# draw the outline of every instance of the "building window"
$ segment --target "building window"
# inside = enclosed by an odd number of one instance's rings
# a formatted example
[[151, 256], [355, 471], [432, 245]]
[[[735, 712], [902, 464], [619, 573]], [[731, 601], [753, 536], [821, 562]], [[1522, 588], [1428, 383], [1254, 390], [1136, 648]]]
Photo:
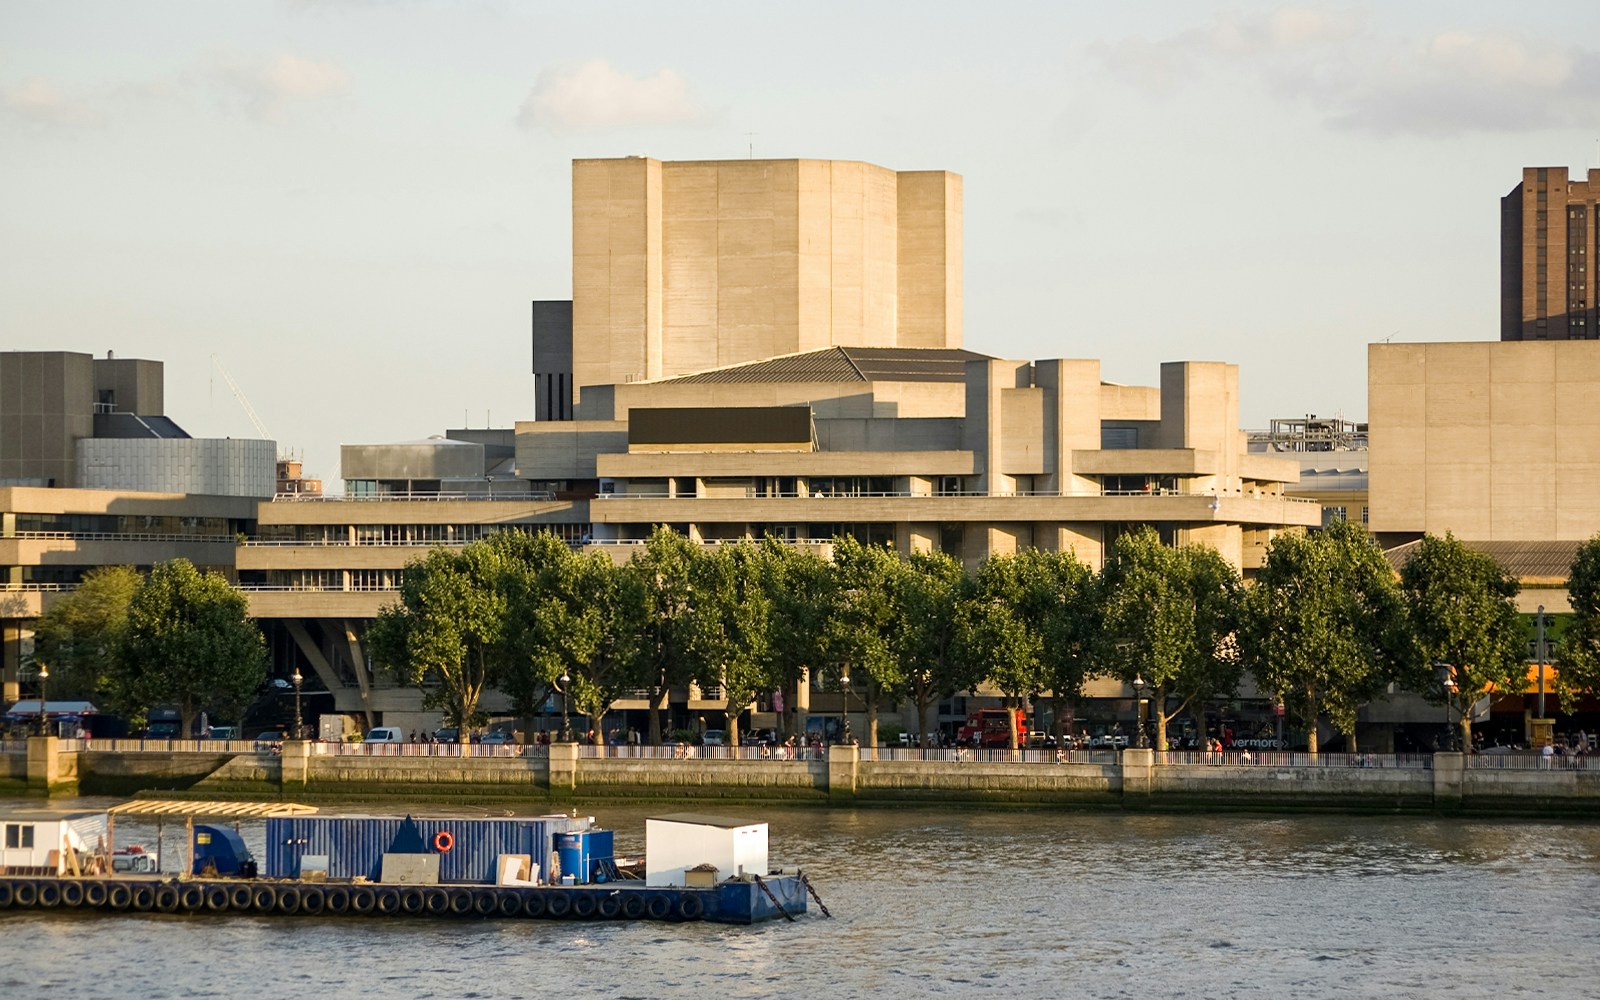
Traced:
[[1369, 524], [1369, 508], [1363, 505], [1361, 513], [1361, 522], [1364, 526]]
[[1323, 517], [1322, 519], [1324, 527], [1330, 526], [1335, 523], [1342, 522], [1347, 520], [1347, 508], [1343, 506], [1325, 506], [1323, 509]]

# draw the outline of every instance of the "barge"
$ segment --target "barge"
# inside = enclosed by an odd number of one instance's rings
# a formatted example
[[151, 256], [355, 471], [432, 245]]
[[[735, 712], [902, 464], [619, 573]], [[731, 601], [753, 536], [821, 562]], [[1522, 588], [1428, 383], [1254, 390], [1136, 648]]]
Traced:
[[[591, 817], [449, 818], [311, 816], [307, 807], [284, 807], [286, 815], [265, 815], [264, 856], [258, 861], [246, 846], [240, 826], [194, 821], [217, 813], [182, 803], [188, 848], [181, 872], [119, 873], [112, 868], [114, 815], [152, 811], [151, 804], [135, 802], [102, 814], [2, 816], [6, 848], [0, 849], [0, 911], [64, 909], [219, 916], [502, 918], [602, 921], [639, 920], [749, 924], [774, 919], [792, 920], [808, 912], [808, 896], [826, 913], [803, 871], [771, 868], [766, 857], [766, 823], [698, 814], [671, 814], [646, 820], [646, 856], [639, 860], [618, 859], [612, 852], [612, 831], [595, 828]], [[226, 818], [228, 804], [207, 804]]]

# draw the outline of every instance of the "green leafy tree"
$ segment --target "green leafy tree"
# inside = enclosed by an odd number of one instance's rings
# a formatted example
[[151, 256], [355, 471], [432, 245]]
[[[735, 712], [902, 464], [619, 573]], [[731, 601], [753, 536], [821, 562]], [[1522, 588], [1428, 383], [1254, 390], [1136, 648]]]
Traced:
[[266, 678], [266, 647], [259, 628], [248, 615], [247, 601], [219, 572], [200, 573], [189, 561], [180, 559], [156, 565], [134, 594], [130, 602], [111, 687], [118, 707], [140, 715], [159, 703], [177, 705], [184, 733], [189, 733], [198, 714], [205, 709], [226, 717], [235, 717]]
[[1103, 573], [1104, 656], [1115, 675], [1130, 683], [1138, 677], [1150, 686], [1156, 750], [1167, 749], [1166, 728], [1170, 719], [1212, 698], [1236, 690], [1241, 673], [1237, 641], [1241, 585], [1236, 571], [1216, 551], [1204, 546], [1164, 547], [1154, 529], [1145, 527], [1118, 537]]
[[863, 545], [851, 535], [834, 539], [832, 607], [827, 619], [827, 639], [830, 659], [848, 667], [850, 680], [844, 693], [848, 700], [853, 689], [861, 686], [868, 725], [867, 747], [878, 746], [878, 704], [885, 695], [901, 695], [907, 682], [898, 639], [905, 628], [905, 614], [899, 599], [904, 589], [903, 579], [909, 570], [906, 563], [891, 547]]
[[771, 604], [763, 579], [763, 551], [752, 543], [741, 542], [705, 552], [694, 562], [691, 577], [692, 600], [687, 622], [689, 635], [688, 650], [694, 679], [703, 687], [720, 687], [724, 700], [728, 743], [738, 747], [740, 713], [753, 701], [757, 693], [772, 686], [769, 655]]
[[1099, 592], [1092, 570], [1071, 552], [1049, 552], [1026, 548], [1013, 557], [1019, 584], [1019, 613], [1042, 638], [1040, 686], [1051, 691], [1054, 736], [1062, 738], [1066, 709], [1080, 703], [1084, 683], [1096, 668], [1098, 641], [1101, 631]]
[[1319, 751], [1317, 722], [1323, 713], [1355, 752], [1355, 723], [1359, 708], [1383, 692], [1389, 683], [1408, 678], [1417, 658], [1411, 647], [1404, 598], [1382, 553], [1364, 530], [1346, 522], [1338, 522], [1319, 533], [1282, 535], [1272, 541], [1265, 563], [1245, 597], [1241, 648], [1248, 667], [1262, 689], [1277, 694], [1304, 724], [1312, 753]]
[[455, 552], [439, 548], [406, 565], [397, 602], [381, 608], [367, 635], [375, 660], [402, 681], [422, 689], [424, 706], [441, 710], [447, 724], [458, 728], [463, 740], [487, 719], [478, 707], [483, 692], [493, 677], [507, 620], [507, 596], [502, 584], [503, 552], [480, 541]]
[[538, 674], [551, 678], [565, 674], [564, 694], [588, 720], [588, 727], [597, 740], [604, 738], [604, 719], [617, 699], [640, 684], [637, 653], [644, 602], [640, 578], [623, 570], [604, 552], [577, 555], [569, 550], [565, 556], [542, 565], [534, 610], [537, 640], [531, 655]]
[[[1041, 689], [1044, 683], [1044, 633], [1038, 622], [1031, 619], [1026, 611], [1030, 581], [1026, 563], [1016, 556], [1004, 555], [986, 559], [976, 575], [969, 597], [957, 610], [959, 652], [976, 675], [972, 688], [985, 681], [1001, 691], [1005, 708], [1016, 709], [1028, 695]], [[1009, 747], [1014, 750], [1019, 746], [1017, 728], [1013, 723], [1010, 728]]]
[[958, 560], [943, 552], [920, 552], [911, 554], [905, 572], [898, 577], [900, 589], [898, 601], [903, 617], [895, 637], [904, 676], [905, 695], [914, 705], [922, 745], [927, 746], [929, 712], [936, 702], [973, 683], [964, 672], [965, 661], [958, 655], [958, 610], [966, 599], [970, 582]]
[[1569, 602], [1573, 613], [1557, 649], [1556, 656], [1559, 666], [1556, 687], [1564, 702], [1584, 696], [1600, 694], [1600, 534], [1579, 547], [1571, 565], [1567, 585]]
[[809, 670], [827, 661], [827, 623], [836, 581], [832, 565], [815, 552], [770, 537], [762, 541], [762, 580], [769, 608], [767, 655], [769, 674], [775, 689], [788, 693], [785, 715], [791, 720], [784, 728], [791, 734], [804, 729], [798, 692], [801, 684], [809, 683]]
[[643, 678], [651, 696], [648, 735], [650, 744], [660, 744], [662, 736], [661, 717], [671, 688], [689, 683], [691, 675], [691, 661], [688, 649], [691, 571], [695, 562], [701, 555], [699, 548], [669, 528], [658, 525], [652, 531], [644, 546], [627, 565], [628, 572], [638, 577], [643, 604], [638, 650]]
[[555, 692], [560, 669], [551, 670], [548, 662], [539, 658], [547, 643], [537, 611], [546, 586], [546, 574], [573, 555], [569, 543], [549, 532], [529, 533], [507, 531], [492, 536], [487, 541], [501, 551], [503, 562], [498, 579], [506, 598], [506, 621], [492, 658], [495, 663], [493, 685], [511, 700], [513, 710], [523, 721], [524, 731], [530, 731], [535, 717]]
[[[1471, 747], [1471, 703], [1494, 690], [1522, 692], [1526, 686], [1527, 625], [1514, 606], [1520, 585], [1487, 554], [1470, 549], [1450, 534], [1442, 538], [1426, 534], [1401, 572], [1401, 581], [1422, 663], [1438, 664], [1448, 669], [1460, 696], [1461, 746]], [[1455, 703], [1454, 694], [1433, 683], [1418, 684], [1425, 696], [1437, 703]]]
[[90, 570], [76, 589], [61, 595], [35, 624], [34, 660], [51, 668], [51, 691], [61, 698], [105, 699], [112, 696], [111, 686], [116, 670], [116, 659], [126, 630], [129, 607], [143, 579], [131, 566], [110, 566]]

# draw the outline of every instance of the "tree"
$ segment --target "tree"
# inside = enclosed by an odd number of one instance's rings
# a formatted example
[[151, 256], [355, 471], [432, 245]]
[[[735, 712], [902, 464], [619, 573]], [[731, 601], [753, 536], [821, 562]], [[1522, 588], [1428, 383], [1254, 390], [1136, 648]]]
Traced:
[[644, 602], [640, 578], [619, 568], [608, 554], [601, 552], [579, 555], [562, 546], [565, 556], [548, 561], [540, 567], [538, 587], [534, 595], [535, 641], [530, 655], [537, 675], [551, 679], [568, 674], [563, 694], [589, 721], [588, 727], [598, 740], [604, 737], [603, 719], [617, 699], [640, 683], [637, 652]]
[[492, 657], [497, 664], [494, 685], [509, 698], [526, 731], [531, 731], [534, 717], [549, 700], [556, 687], [555, 680], [562, 673], [538, 657], [546, 644], [542, 622], [536, 614], [545, 585], [544, 578], [549, 569], [570, 557], [573, 551], [566, 541], [549, 532], [529, 533], [506, 531], [492, 535], [488, 541], [500, 550], [504, 561], [501, 569], [500, 584], [506, 596], [506, 621], [499, 640], [500, 650]]
[[1054, 736], [1061, 739], [1066, 706], [1079, 704], [1084, 683], [1095, 669], [1097, 640], [1101, 632], [1099, 593], [1092, 570], [1071, 552], [1049, 552], [1027, 548], [1013, 556], [1020, 585], [1019, 613], [1042, 638], [1040, 685], [1051, 692]]
[[962, 672], [963, 661], [957, 654], [957, 611], [967, 596], [969, 581], [959, 561], [943, 552], [919, 552], [911, 554], [905, 572], [898, 577], [900, 592], [897, 600], [903, 617], [896, 638], [903, 673], [905, 694], [914, 703], [921, 745], [926, 746], [928, 712], [936, 702], [969, 685]]
[[423, 707], [440, 709], [449, 725], [456, 726], [464, 741], [472, 728], [486, 721], [477, 704], [492, 677], [507, 618], [507, 597], [501, 583], [504, 552], [478, 541], [457, 552], [437, 548], [405, 567], [398, 602], [382, 607], [367, 636], [375, 661], [389, 669], [397, 678], [424, 691]]
[[775, 689], [796, 694], [788, 706], [794, 722], [785, 727], [789, 733], [800, 733], [804, 725], [798, 693], [799, 685], [807, 682], [808, 671], [827, 660], [827, 623], [836, 581], [832, 565], [815, 552], [769, 537], [762, 541], [762, 580], [769, 606], [767, 657], [769, 676]]
[[[1521, 586], [1487, 554], [1469, 549], [1449, 533], [1443, 538], [1426, 534], [1401, 572], [1401, 582], [1422, 661], [1448, 671], [1460, 695], [1462, 747], [1471, 747], [1471, 703], [1494, 690], [1522, 693], [1526, 687], [1526, 654], [1527, 628], [1513, 601]], [[1429, 700], [1451, 705], [1455, 694], [1439, 684], [1423, 683], [1418, 685]]]
[[[1235, 690], [1241, 673], [1236, 642], [1241, 585], [1236, 571], [1211, 548], [1191, 545], [1173, 548], [1162, 545], [1153, 528], [1145, 527], [1118, 537], [1102, 575], [1105, 656], [1116, 675], [1129, 682], [1139, 677], [1151, 686], [1151, 708], [1156, 720], [1155, 749], [1165, 750], [1167, 720], [1211, 698]], [[1169, 710], [1169, 699], [1180, 698], [1179, 704]]]
[[1573, 614], [1557, 649], [1556, 657], [1560, 665], [1557, 680], [1557, 689], [1564, 702], [1585, 695], [1600, 694], [1600, 534], [1579, 546], [1570, 569], [1567, 585], [1568, 597]]
[[[1041, 689], [1043, 682], [1044, 632], [1025, 612], [1030, 582], [1025, 564], [1015, 556], [1003, 555], [989, 558], [980, 566], [968, 598], [957, 610], [959, 651], [976, 675], [968, 684], [969, 688], [986, 681], [1002, 691], [1004, 707], [1015, 710], [1026, 696]], [[1009, 748], [1018, 750], [1018, 734], [1014, 720], [1010, 727]]]
[[865, 546], [851, 536], [840, 536], [834, 542], [832, 603], [827, 622], [828, 657], [847, 668], [850, 679], [843, 692], [847, 702], [858, 681], [864, 688], [864, 704], [868, 721], [867, 747], [877, 747], [879, 700], [886, 694], [899, 695], [907, 681], [896, 639], [905, 627], [905, 613], [898, 600], [904, 589], [902, 579], [908, 570], [905, 562], [893, 549], [883, 546]]
[[687, 647], [691, 567], [701, 554], [698, 548], [681, 535], [659, 524], [653, 529], [642, 550], [634, 555], [627, 566], [628, 572], [638, 577], [644, 612], [638, 644], [642, 676], [651, 693], [648, 740], [652, 744], [660, 744], [662, 732], [660, 716], [671, 688], [689, 682], [691, 664]]
[[126, 630], [129, 607], [143, 579], [135, 569], [125, 566], [109, 566], [90, 570], [76, 589], [61, 595], [35, 624], [34, 660], [51, 668], [52, 691], [62, 698], [105, 699], [113, 697], [111, 686], [116, 670], [116, 659]]
[[1355, 751], [1355, 722], [1359, 708], [1405, 675], [1417, 659], [1410, 646], [1404, 599], [1387, 562], [1365, 531], [1347, 522], [1340, 522], [1312, 535], [1282, 535], [1272, 541], [1262, 570], [1245, 596], [1241, 648], [1248, 666], [1261, 688], [1276, 694], [1304, 722], [1311, 752], [1319, 752], [1317, 721], [1325, 712], [1334, 728], [1346, 736], [1350, 750]]
[[688, 617], [688, 650], [693, 677], [704, 687], [721, 687], [724, 699], [728, 745], [739, 746], [739, 716], [760, 691], [772, 686], [768, 654], [771, 602], [763, 583], [762, 550], [747, 541], [702, 553], [691, 568], [691, 592], [693, 596]]
[[248, 615], [247, 601], [219, 572], [200, 573], [188, 560], [179, 559], [156, 565], [131, 598], [112, 685], [119, 708], [142, 713], [157, 704], [176, 704], [185, 734], [189, 733], [200, 711], [209, 710], [228, 717], [235, 716], [266, 678], [266, 647], [259, 629]]

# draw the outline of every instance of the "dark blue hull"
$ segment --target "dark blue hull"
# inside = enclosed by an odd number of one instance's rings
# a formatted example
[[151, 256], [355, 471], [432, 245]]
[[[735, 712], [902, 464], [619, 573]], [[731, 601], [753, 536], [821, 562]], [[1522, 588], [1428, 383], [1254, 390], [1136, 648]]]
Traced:
[[711, 888], [646, 887], [634, 881], [581, 886], [501, 887], [481, 885], [415, 885], [326, 883], [260, 879], [215, 879], [185, 880], [130, 877], [93, 878], [0, 876], [0, 910], [90, 910], [214, 915], [396, 917], [694, 921], [748, 924], [806, 913], [806, 887], [798, 876], [784, 875], [763, 879], [771, 897], [755, 882], [730, 882]]

